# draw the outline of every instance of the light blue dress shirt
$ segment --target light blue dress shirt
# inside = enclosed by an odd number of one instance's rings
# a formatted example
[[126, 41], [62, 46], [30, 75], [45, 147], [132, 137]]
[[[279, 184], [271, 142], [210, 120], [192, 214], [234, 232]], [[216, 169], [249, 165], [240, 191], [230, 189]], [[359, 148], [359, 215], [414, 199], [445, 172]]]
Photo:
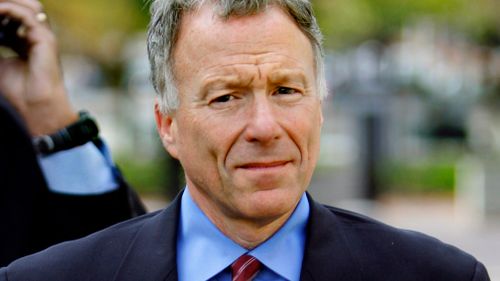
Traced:
[[95, 195], [110, 192], [117, 189], [118, 185], [114, 172], [114, 165], [112, 161], [107, 147], [104, 143], [98, 148], [91, 141], [85, 144], [68, 150], [59, 152], [46, 156], [39, 156], [38, 160], [50, 190], [57, 193], [72, 195]]
[[306, 227], [309, 215], [309, 204], [305, 194], [301, 198], [297, 207], [291, 216], [279, 231], [259, 246], [249, 251], [225, 236], [205, 215], [192, 199], [189, 192], [187, 187], [181, 198], [180, 224], [178, 230], [177, 253], [177, 262], [179, 281], [204, 281], [209, 280], [228, 281], [232, 280], [229, 266], [239, 257], [245, 253], [255, 257], [264, 265], [254, 280], [258, 281], [277, 280], [299, 281], [305, 245], [306, 235]]

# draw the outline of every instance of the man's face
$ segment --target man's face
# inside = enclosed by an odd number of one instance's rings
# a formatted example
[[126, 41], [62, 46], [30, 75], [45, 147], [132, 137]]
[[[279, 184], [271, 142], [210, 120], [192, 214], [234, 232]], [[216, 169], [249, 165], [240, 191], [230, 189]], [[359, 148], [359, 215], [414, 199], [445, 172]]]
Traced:
[[212, 7], [205, 5], [201, 9], [184, 15], [173, 54], [176, 83], [179, 94], [180, 104], [176, 112], [170, 116], [163, 116], [157, 112], [157, 122], [164, 144], [171, 155], [179, 160], [184, 168], [188, 186], [195, 201], [211, 220], [219, 222], [228, 219], [249, 221], [253, 223], [266, 223], [290, 215], [310, 181], [318, 157], [320, 129], [322, 121], [321, 106], [317, 93], [312, 45], [289, 16], [279, 8], [274, 6], [256, 15], [221, 19], [212, 12]]

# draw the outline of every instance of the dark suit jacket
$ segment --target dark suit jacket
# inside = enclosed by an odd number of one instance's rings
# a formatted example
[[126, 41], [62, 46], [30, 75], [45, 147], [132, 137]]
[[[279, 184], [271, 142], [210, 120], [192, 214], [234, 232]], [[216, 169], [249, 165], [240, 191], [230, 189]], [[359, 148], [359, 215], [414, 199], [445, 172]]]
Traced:
[[[318, 204], [309, 198], [311, 208], [306, 249], [302, 267], [301, 280], [348, 281], [364, 280], [377, 281], [408, 281], [412, 280], [431, 281], [489, 280], [485, 267], [471, 256], [454, 247], [422, 234], [410, 231], [400, 230], [354, 213]], [[66, 280], [81, 281], [85, 280], [102, 281], [120, 280], [119, 281], [177, 280], [176, 253], [176, 237], [180, 206], [179, 196], [172, 204], [163, 211], [150, 214], [121, 223], [82, 239], [57, 245], [42, 252], [16, 261], [6, 268], [0, 270], [0, 280], [18, 281]]]
[[106, 194], [87, 196], [76, 196], [57, 194], [49, 191], [43, 175], [40, 168], [28, 133], [21, 118], [0, 93], [0, 266], [4, 266], [18, 258], [41, 250], [56, 243], [81, 237], [116, 223], [144, 213], [144, 208], [135, 194], [118, 175], [120, 187], [115, 191]]

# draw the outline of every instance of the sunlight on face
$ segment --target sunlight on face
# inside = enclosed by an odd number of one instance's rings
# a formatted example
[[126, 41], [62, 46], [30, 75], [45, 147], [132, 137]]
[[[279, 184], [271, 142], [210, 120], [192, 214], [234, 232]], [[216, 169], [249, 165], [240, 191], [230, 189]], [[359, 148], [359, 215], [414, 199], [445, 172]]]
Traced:
[[241, 220], [266, 221], [290, 215], [309, 183], [317, 160], [322, 119], [320, 101], [317, 95], [313, 52], [311, 44], [290, 17], [277, 6], [271, 6], [265, 11], [256, 15], [221, 19], [212, 13], [211, 7], [205, 6], [199, 10], [185, 15], [181, 24], [179, 36], [173, 53], [175, 74], [180, 98], [179, 108], [173, 116], [163, 116], [159, 131], [168, 141], [166, 145], [168, 151], [179, 160], [184, 168], [188, 185], [194, 199], [203, 211], [213, 220], [222, 220], [228, 218]]

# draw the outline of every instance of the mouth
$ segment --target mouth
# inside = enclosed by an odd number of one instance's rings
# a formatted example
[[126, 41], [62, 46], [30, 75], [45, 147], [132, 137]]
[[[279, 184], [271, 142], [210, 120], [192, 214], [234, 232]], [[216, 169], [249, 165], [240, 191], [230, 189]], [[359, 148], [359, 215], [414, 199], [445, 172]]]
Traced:
[[287, 161], [282, 161], [262, 162], [256, 162], [246, 163], [242, 165], [237, 166], [237, 168], [241, 169], [250, 170], [268, 170], [277, 168], [281, 168], [285, 166], [289, 163], [291, 163], [291, 161], [285, 160]]

